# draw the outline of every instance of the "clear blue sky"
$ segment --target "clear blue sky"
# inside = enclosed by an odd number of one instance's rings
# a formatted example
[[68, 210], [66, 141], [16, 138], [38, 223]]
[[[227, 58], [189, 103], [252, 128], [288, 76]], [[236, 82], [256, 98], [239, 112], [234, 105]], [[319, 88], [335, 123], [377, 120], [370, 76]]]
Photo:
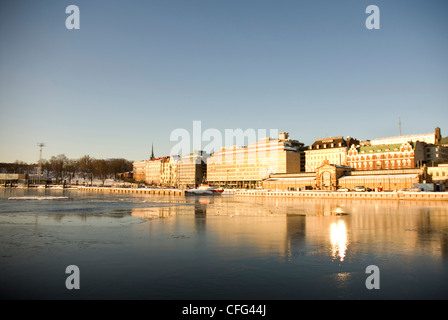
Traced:
[[[191, 131], [193, 120], [202, 120], [202, 128], [231, 129], [276, 129], [290, 132], [290, 137], [311, 145], [315, 139], [331, 136], [351, 136], [361, 140], [399, 135], [398, 118], [401, 117], [403, 134], [429, 133], [439, 126], [443, 136], [448, 135], [448, 6], [447, 0], [269, 0], [208, 0], [80, 1], [76, 0], [26, 1], [11, 0], [0, 3], [0, 162], [36, 162], [39, 157], [38, 142], [45, 142], [43, 158], [64, 154], [71, 159], [87, 155], [97, 158], [125, 158], [131, 160], [148, 159], [153, 142], [156, 156], [168, 155], [175, 142], [170, 142], [170, 133], [178, 127]], [[380, 8], [380, 30], [369, 30], [365, 27], [366, 7], [372, 3]], [[80, 30], [67, 30], [65, 8], [72, 3], [80, 8]]]

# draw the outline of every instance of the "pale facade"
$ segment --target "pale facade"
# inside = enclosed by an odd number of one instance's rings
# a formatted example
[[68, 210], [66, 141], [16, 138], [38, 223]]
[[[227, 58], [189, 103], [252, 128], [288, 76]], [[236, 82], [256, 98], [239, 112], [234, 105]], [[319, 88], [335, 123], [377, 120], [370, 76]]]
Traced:
[[208, 156], [209, 155], [202, 151], [197, 151], [197, 152], [187, 155], [180, 157], [177, 169], [178, 179], [178, 183], [180, 187], [196, 187], [201, 184], [205, 182], [206, 174], [206, 164]]
[[252, 143], [247, 146], [241, 147], [234, 146], [221, 149], [209, 157], [207, 161], [207, 181], [211, 184], [236, 186], [237, 187], [247, 187], [251, 188], [261, 186], [261, 181], [266, 178], [271, 174], [278, 173], [296, 173], [300, 172], [301, 162], [301, 155], [304, 144], [295, 140], [290, 140], [287, 133], [280, 133], [279, 139], [267, 138], [262, 139], [258, 142]]
[[448, 164], [439, 164], [438, 166], [430, 167], [427, 168], [428, 175], [432, 176], [431, 177], [432, 182], [436, 184], [442, 184], [448, 187]]
[[338, 188], [345, 188], [352, 189], [357, 186], [363, 186], [367, 188], [371, 188], [373, 190], [379, 189], [383, 191], [388, 191], [412, 188], [414, 184], [423, 182], [426, 172], [425, 168], [414, 168], [410, 169], [380, 170], [352, 171], [350, 173], [346, 174], [338, 179]]
[[160, 184], [161, 184], [165, 186], [177, 186], [178, 182], [178, 175], [177, 173], [179, 158], [178, 156], [169, 156], [171, 157], [166, 157], [162, 159], [161, 158], [161, 163]]
[[146, 176], [145, 181], [147, 184], [156, 185], [160, 185], [162, 182], [162, 161], [167, 158], [165, 157], [161, 157], [163, 158], [158, 158], [149, 160], [147, 161], [146, 170]]
[[359, 145], [360, 142], [358, 140], [348, 137], [347, 139], [343, 139], [343, 137], [331, 137], [329, 138], [319, 139], [314, 142], [313, 145], [309, 146], [309, 149], [305, 151], [305, 172], [314, 172], [324, 163], [329, 163], [334, 165], [338, 165], [345, 166], [347, 163], [347, 152], [351, 145]]
[[133, 162], [133, 179], [137, 182], [145, 182], [146, 178], [146, 171], [147, 161], [145, 160], [143, 161], [141, 161]]
[[[292, 190], [304, 190], [308, 189], [327, 190], [336, 190], [340, 188], [347, 188], [351, 190], [357, 186], [362, 186], [375, 190], [379, 189], [383, 191], [397, 190], [411, 188], [417, 183], [421, 183], [426, 181], [426, 172], [425, 167], [421, 168], [388, 170], [375, 170], [357, 171], [352, 168], [348, 167], [332, 165], [328, 163], [325, 163], [312, 173], [304, 173], [285, 175], [273, 175], [263, 181], [263, 189]], [[448, 166], [445, 173], [448, 174]], [[441, 178], [443, 173], [440, 173]]]
[[370, 143], [373, 146], [379, 145], [394, 144], [401, 144], [407, 142], [418, 142], [416, 141], [423, 142], [429, 144], [439, 144], [441, 139], [441, 131], [438, 126], [433, 133], [420, 134], [412, 135], [404, 135], [392, 137], [382, 138], [371, 140]]

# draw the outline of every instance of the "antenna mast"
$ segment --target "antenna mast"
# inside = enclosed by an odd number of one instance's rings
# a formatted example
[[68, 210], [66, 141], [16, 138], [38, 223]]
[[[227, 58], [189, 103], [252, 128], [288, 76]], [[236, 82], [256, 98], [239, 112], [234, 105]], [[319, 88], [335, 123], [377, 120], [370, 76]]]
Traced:
[[399, 116], [399, 135], [402, 136], [401, 125], [401, 120]]

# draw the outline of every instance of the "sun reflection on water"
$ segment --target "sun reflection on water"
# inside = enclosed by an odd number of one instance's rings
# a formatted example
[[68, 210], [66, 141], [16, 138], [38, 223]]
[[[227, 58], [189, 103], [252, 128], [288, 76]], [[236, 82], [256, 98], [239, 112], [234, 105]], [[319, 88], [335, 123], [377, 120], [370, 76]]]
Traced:
[[348, 246], [347, 233], [347, 229], [344, 220], [340, 220], [331, 224], [330, 231], [330, 236], [332, 247], [332, 257], [341, 261], [343, 261], [345, 257]]

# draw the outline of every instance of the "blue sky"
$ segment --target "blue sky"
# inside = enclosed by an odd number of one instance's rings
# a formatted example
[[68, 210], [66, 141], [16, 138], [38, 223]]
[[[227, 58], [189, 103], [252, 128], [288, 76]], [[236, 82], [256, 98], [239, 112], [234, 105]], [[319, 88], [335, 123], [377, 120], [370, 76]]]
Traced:
[[[193, 121], [202, 121], [202, 128], [231, 129], [276, 129], [290, 132], [290, 137], [311, 145], [315, 139], [331, 136], [351, 136], [362, 140], [398, 135], [398, 117], [402, 122], [402, 134], [432, 133], [436, 126], [441, 127], [443, 136], [448, 135], [448, 3], [444, 0], [301, 0], [287, 1], [247, 0], [67, 1], [48, 1], [1, 1], [0, 9], [0, 162], [26, 161], [35, 163], [39, 157], [38, 142], [45, 142], [43, 158], [65, 153], [70, 158], [78, 158], [87, 154], [96, 158], [125, 158], [131, 160], [148, 159], [153, 142], [156, 156], [168, 155], [175, 142], [170, 141], [170, 133], [177, 128], [192, 130]], [[373, 4], [380, 8], [380, 30], [369, 30], [365, 27], [366, 7]], [[80, 8], [80, 30], [67, 30], [65, 7], [74, 4]]]

